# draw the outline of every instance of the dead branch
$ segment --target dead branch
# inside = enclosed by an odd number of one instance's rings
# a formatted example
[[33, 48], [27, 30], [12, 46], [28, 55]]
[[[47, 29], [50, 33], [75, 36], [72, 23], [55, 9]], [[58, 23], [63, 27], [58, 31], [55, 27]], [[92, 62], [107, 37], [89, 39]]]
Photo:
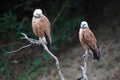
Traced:
[[17, 52], [23, 49], [31, 46], [33, 44], [29, 44], [27, 45], [22, 47], [16, 50], [8, 52], [6, 53], [13, 53], [14, 56], [16, 51]]
[[30, 42], [30, 44], [22, 47], [16, 50], [9, 52], [6, 53], [16, 53], [14, 52], [20, 51], [20, 50], [30, 46], [33, 44], [40, 45], [41, 43], [47, 53], [49, 54], [55, 59], [56, 63], [57, 71], [60, 77], [60, 80], [64, 80], [64, 78], [61, 72], [60, 66], [58, 58], [54, 55], [53, 54], [42, 41], [42, 39], [40, 37], [39, 40], [36, 40], [28, 37], [26, 34], [22, 33], [21, 33], [24, 37], [21, 38], [24, 39], [25, 39]]
[[87, 50], [83, 56], [83, 63], [84, 61], [83, 66], [81, 66], [83, 76], [82, 74], [82, 77], [75, 79], [78, 80], [88, 80], [87, 73], [87, 61], [88, 55], [89, 57]]

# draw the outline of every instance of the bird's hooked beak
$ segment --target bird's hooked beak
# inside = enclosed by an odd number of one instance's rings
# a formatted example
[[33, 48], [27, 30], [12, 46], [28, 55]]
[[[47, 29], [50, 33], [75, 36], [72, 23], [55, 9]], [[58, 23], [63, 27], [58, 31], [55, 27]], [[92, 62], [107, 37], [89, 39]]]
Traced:
[[86, 24], [83, 24], [82, 27], [85, 28], [86, 28]]
[[40, 18], [41, 16], [41, 14], [37, 13], [35, 14], [34, 15], [35, 18]]
[[82, 29], [86, 29], [86, 27], [87, 29], [86, 24], [82, 24], [81, 27]]

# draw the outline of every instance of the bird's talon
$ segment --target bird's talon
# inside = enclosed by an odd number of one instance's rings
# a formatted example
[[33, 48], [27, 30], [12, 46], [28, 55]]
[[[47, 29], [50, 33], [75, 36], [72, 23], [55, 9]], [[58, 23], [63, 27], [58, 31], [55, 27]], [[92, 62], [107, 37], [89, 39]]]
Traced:
[[82, 80], [83, 78], [83, 76], [80, 77], [75, 80]]
[[85, 55], [84, 53], [82, 57], [83, 57], [84, 59]]

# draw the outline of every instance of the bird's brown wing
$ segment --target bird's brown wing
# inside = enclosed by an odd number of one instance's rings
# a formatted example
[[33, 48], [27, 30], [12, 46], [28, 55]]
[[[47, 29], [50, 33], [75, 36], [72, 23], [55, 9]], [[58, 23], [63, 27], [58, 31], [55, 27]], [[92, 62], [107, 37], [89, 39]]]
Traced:
[[92, 50], [93, 54], [93, 58], [99, 60], [100, 58], [100, 56], [99, 47], [98, 47], [96, 39], [94, 35], [91, 31], [90, 29], [86, 29], [83, 33], [83, 37], [84, 41], [90, 50]]
[[91, 47], [91, 48], [95, 49], [96, 41], [96, 39], [94, 35], [91, 31], [91, 30], [87, 28], [84, 32], [83, 30], [83, 38], [86, 44], [90, 45]]
[[48, 37], [50, 40], [50, 44], [51, 42], [51, 28], [50, 23], [47, 17], [43, 15], [43, 18], [41, 22], [42, 22], [44, 26], [43, 29], [44, 27], [44, 32]]
[[43, 24], [44, 35], [47, 42], [47, 46], [50, 50], [51, 40], [51, 30], [50, 23], [47, 17], [43, 15], [42, 19], [41, 20], [41, 21]]

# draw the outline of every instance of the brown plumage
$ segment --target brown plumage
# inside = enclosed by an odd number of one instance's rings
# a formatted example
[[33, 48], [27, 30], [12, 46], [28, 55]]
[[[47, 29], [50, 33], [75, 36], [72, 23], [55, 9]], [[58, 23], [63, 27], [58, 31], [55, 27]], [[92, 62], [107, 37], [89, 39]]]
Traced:
[[95, 37], [91, 30], [89, 28], [87, 22], [83, 21], [82, 23], [81, 21], [81, 27], [79, 33], [79, 39], [84, 49], [88, 51], [91, 50], [93, 53], [93, 58], [99, 60], [100, 58], [100, 53], [99, 49], [96, 38]]
[[48, 48], [50, 48], [51, 40], [51, 30], [50, 23], [47, 17], [44, 15], [43, 14], [41, 9], [36, 9], [33, 14], [32, 23], [32, 28], [34, 33], [37, 37], [41, 38], [43, 42], [47, 45]]

